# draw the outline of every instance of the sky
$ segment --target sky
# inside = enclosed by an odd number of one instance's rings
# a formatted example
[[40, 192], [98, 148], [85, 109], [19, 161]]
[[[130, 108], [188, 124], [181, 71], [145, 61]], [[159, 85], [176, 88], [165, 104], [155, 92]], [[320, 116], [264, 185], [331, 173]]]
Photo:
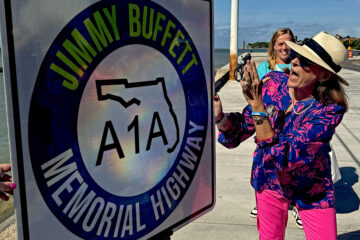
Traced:
[[[246, 43], [251, 43], [259, 41], [269, 41], [274, 31], [285, 26], [291, 28], [298, 39], [311, 38], [319, 32], [324, 31], [334, 35], [337, 34], [344, 36], [360, 37], [360, 0], [303, 0], [299, 1], [279, 0], [239, 0], [238, 44], [241, 49], [244, 39]], [[214, 42], [215, 48], [229, 48], [231, 0], [213, 0], [214, 4]], [[0, 45], [1, 43], [1, 35], [0, 37]]]
[[[275, 30], [284, 27], [289, 27], [298, 38], [299, 40], [312, 37], [321, 31], [327, 32], [333, 35], [338, 34], [342, 36], [360, 37], [360, 0], [303, 0], [299, 1], [279, 0], [239, 0], [238, 45], [241, 49], [243, 45], [243, 41], [252, 43], [260, 41], [269, 42]], [[214, 0], [214, 42], [215, 48], [229, 48], [230, 42], [230, 24], [231, 0]]]

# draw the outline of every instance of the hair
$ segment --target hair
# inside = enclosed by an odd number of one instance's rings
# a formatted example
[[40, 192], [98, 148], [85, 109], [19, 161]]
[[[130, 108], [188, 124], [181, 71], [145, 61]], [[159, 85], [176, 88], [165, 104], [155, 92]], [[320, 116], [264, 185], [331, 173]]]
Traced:
[[289, 34], [292, 42], [295, 42], [295, 37], [291, 29], [287, 28], [280, 28], [274, 33], [269, 44], [268, 51], [268, 57], [269, 69], [274, 70], [275, 70], [276, 66], [276, 61], [277, 57], [275, 51], [274, 52], [274, 47], [275, 43], [278, 38], [279, 37], [285, 34]]
[[318, 100], [324, 105], [334, 104], [335, 103], [345, 108], [345, 111], [349, 110], [348, 109], [348, 98], [341, 83], [340, 82], [336, 74], [334, 74], [330, 79], [324, 82], [318, 82], [316, 86], [315, 87], [313, 95]]

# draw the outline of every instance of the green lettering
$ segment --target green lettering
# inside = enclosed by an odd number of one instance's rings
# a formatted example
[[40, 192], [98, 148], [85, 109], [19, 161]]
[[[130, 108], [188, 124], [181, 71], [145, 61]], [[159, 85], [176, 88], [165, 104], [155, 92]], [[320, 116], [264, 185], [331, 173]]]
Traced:
[[111, 25], [115, 35], [115, 39], [117, 40], [121, 39], [120, 38], [117, 25], [116, 18], [116, 7], [114, 4], [112, 7], [112, 12], [111, 16], [108, 10], [109, 9], [104, 8], [103, 11]]
[[78, 86], [78, 80], [72, 75], [67, 72], [61, 68], [54, 64], [51, 64], [50, 69], [54, 71], [63, 77], [66, 78], [62, 83], [62, 85], [70, 90], [76, 90]]
[[77, 66], [68, 58], [62, 53], [59, 50], [56, 54], [57, 57], [63, 62], [79, 76], [82, 77], [84, 74], [84, 72]]
[[90, 64], [92, 62], [92, 58], [89, 53], [89, 51], [94, 58], [97, 54], [95, 50], [92, 47], [85, 39], [77, 29], [74, 29], [71, 34], [75, 40], [80, 49], [69, 40], [67, 38], [63, 44], [63, 46], [70, 54], [79, 64], [82, 68], [86, 70], [88, 66], [87, 65], [83, 60], [83, 59], [88, 63]]
[[159, 13], [158, 12], [156, 19], [154, 30], [153, 37], [153, 41], [156, 41], [157, 39], [157, 35], [158, 31], [162, 31], [163, 27], [162, 29], [162, 26], [160, 26], [160, 20], [165, 20], [166, 18], [163, 14]]
[[85, 18], [84, 23], [89, 33], [97, 48], [100, 53], [103, 49], [99, 42], [100, 39], [100, 41], [104, 47], [105, 47], [109, 46], [108, 45], [107, 39], [110, 43], [114, 41], [106, 25], [99, 12], [99, 11], [94, 12], [94, 17], [97, 25], [97, 29], [88, 17], [86, 20]]
[[184, 38], [184, 37], [183, 33], [179, 30], [178, 30], [175, 36], [175, 37], [172, 42], [169, 49], [169, 52], [175, 59], [176, 55], [173, 51], [173, 49], [176, 45], [177, 47], [181, 44], [179, 42], [179, 38], [180, 36], [183, 40]]
[[148, 28], [148, 32], [146, 32], [147, 24], [146, 25], [147, 21], [148, 10], [147, 6], [144, 6], [143, 20], [142, 31], [143, 37], [146, 39], [150, 39], [152, 35], [153, 31], [153, 25], [154, 9], [151, 8], [150, 10], [150, 14]]
[[[140, 9], [138, 5], [134, 4], [129, 4], [129, 21], [130, 27], [129, 25], [130, 31], [130, 37], [139, 37], [140, 35], [141, 28], [140, 23]], [[134, 24], [136, 24], [136, 32], [134, 29]]]
[[164, 35], [162, 40], [161, 44], [164, 48], [164, 46], [166, 42], [167, 38], [171, 38], [170, 28], [174, 28], [176, 27], [174, 23], [170, 20], [168, 20], [168, 23], [166, 27]]
[[184, 50], [177, 61], [178, 64], [180, 64], [183, 59], [188, 51], [192, 51], [192, 49], [189, 43], [188, 42], [187, 40], [186, 42], [186, 46]]
[[192, 58], [193, 58], [191, 62], [184, 68], [186, 69], [183, 69], [182, 73], [183, 75], [189, 70], [192, 65], [193, 67], [193, 64], [198, 65], [197, 58], [196, 60], [195, 54], [192, 54]]

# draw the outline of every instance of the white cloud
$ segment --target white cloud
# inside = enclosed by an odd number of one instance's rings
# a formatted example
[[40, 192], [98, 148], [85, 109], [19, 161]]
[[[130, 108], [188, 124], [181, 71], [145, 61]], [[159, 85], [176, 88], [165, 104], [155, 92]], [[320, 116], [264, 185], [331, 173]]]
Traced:
[[[353, 27], [339, 27], [342, 25], [331, 23], [327, 23], [305, 22], [298, 22], [291, 20], [284, 23], [274, 22], [273, 23], [267, 22], [257, 22], [249, 20], [247, 21], [241, 20], [239, 23], [238, 33], [238, 37], [239, 47], [242, 47], [242, 43], [245, 39], [246, 43], [250, 42], [269, 41], [275, 31], [280, 28], [285, 27], [289, 27], [298, 38], [299, 39], [310, 38], [312, 37], [321, 31], [325, 31], [331, 34], [335, 35], [335, 34], [355, 36], [360, 36], [360, 27], [355, 26]], [[230, 23], [229, 26], [223, 25], [215, 26], [215, 48], [229, 48], [230, 30]]]
[[230, 29], [230, 24], [228, 25], [215, 25], [215, 31], [228, 30]]
[[329, 33], [334, 34], [338, 34], [342, 36], [346, 36], [348, 35], [352, 37], [360, 37], [360, 27], [358, 26], [349, 26], [351, 27], [347, 28], [342, 27], [336, 28], [331, 32]]

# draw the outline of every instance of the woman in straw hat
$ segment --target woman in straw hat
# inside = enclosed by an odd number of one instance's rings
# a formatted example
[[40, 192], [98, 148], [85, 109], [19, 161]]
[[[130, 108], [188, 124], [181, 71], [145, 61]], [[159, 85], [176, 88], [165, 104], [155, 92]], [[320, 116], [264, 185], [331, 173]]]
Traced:
[[325, 32], [321, 32], [301, 46], [289, 41], [285, 42], [291, 49], [291, 71], [289, 75], [281, 72], [272, 72], [268, 73], [270, 80], [260, 82], [256, 69], [255, 63], [249, 60], [245, 69], [245, 80], [241, 82], [243, 94], [249, 105], [245, 107], [242, 113], [223, 113], [219, 96], [214, 97], [215, 111], [215, 118], [220, 132], [218, 141], [226, 147], [233, 148], [255, 133], [255, 142], [257, 146], [254, 155], [251, 182], [255, 191], [258, 210], [258, 227], [260, 239], [284, 239], [289, 205], [295, 205], [299, 211], [302, 221], [305, 234], [307, 239], [337, 239], [334, 190], [331, 175], [329, 151], [329, 143], [348, 106], [342, 84], [349, 85], [346, 81], [337, 74], [341, 69], [341, 65], [347, 58], [347, 51], [340, 41]]
[[[295, 37], [291, 29], [287, 28], [280, 28], [274, 32], [270, 41], [268, 51], [268, 57], [267, 61], [262, 62], [257, 68], [257, 72], [260, 80], [268, 73], [272, 71], [278, 71], [289, 72], [291, 67], [290, 52], [290, 47], [284, 42], [288, 41], [295, 42]], [[334, 183], [341, 178], [340, 172], [337, 163], [335, 152], [331, 144], [330, 143], [331, 151], [329, 154], [331, 161], [332, 179]], [[291, 214], [295, 223], [298, 228], [303, 228], [301, 219], [296, 208], [294, 206]], [[251, 210], [250, 215], [252, 217], [257, 217], [257, 208], [256, 206]], [[263, 80], [267, 81], [266, 79]]]

